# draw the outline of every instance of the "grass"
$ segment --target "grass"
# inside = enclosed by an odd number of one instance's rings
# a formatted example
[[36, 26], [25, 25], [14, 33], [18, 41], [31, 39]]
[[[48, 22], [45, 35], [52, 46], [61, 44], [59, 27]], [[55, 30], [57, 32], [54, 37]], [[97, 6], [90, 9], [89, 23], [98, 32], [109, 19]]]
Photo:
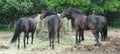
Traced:
[[0, 32], [13, 32], [14, 30], [14, 28], [13, 27], [9, 29], [5, 28], [1, 28], [0, 26]]
[[7, 26], [0, 24], [0, 32], [13, 32], [14, 31], [14, 27], [10, 27], [8, 30]]

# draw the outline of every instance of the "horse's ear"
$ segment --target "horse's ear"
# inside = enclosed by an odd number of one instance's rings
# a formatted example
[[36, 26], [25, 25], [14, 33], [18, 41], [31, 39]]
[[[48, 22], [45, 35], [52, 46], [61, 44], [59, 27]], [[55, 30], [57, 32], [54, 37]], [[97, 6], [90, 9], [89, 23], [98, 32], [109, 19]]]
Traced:
[[45, 6], [44, 10], [48, 10], [50, 8], [46, 7]]
[[68, 10], [72, 10], [72, 9], [71, 5], [69, 8], [68, 6]]
[[44, 8], [44, 10], [47, 10], [47, 8]]
[[68, 7], [65, 7], [66, 10]]
[[71, 9], [73, 7], [70, 6], [69, 8]]
[[67, 7], [63, 8], [66, 9], [67, 9]]

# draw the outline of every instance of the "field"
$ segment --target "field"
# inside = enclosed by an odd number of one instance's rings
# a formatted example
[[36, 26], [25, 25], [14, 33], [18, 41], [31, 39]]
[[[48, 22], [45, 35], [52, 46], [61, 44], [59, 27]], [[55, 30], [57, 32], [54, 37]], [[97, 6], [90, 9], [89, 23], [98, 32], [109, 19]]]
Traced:
[[101, 42], [101, 46], [97, 47], [99, 46], [94, 46], [95, 42], [94, 40], [94, 36], [92, 35], [91, 31], [85, 31], [85, 40], [80, 43], [79, 45], [75, 45], [75, 38], [74, 34], [75, 34], [74, 32], [70, 32], [70, 34], [68, 35], [61, 36], [60, 41], [62, 43], [58, 44], [57, 42], [57, 38], [56, 37], [55, 44], [55, 49], [51, 49], [51, 47], [49, 47], [49, 41], [46, 37], [46, 39], [42, 39], [36, 38], [34, 40], [34, 44], [31, 44], [31, 39], [29, 39], [29, 44], [28, 44], [26, 49], [24, 49], [23, 44], [23, 33], [21, 37], [20, 48], [18, 51], [17, 46], [17, 42], [13, 44], [10, 44], [10, 41], [12, 37], [13, 33], [14, 32], [0, 32], [0, 54], [120, 54], [120, 29], [112, 29], [114, 28], [108, 30], [108, 37], [106, 42]]

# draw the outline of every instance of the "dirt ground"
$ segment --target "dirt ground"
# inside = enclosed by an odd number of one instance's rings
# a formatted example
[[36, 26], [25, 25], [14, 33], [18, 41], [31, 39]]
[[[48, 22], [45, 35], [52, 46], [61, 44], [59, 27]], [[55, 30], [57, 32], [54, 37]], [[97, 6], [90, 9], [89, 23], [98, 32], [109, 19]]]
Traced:
[[[17, 43], [13, 44], [10, 44], [10, 41], [12, 37], [13, 33], [14, 32], [0, 32], [0, 54], [120, 54], [120, 29], [112, 29], [114, 28], [108, 30], [108, 37], [106, 42], [101, 42], [101, 45], [99, 46], [94, 46], [95, 40], [94, 42], [94, 37], [91, 32], [92, 31], [85, 31], [85, 40], [78, 45], [75, 44], [74, 32], [72, 32], [68, 35], [63, 37], [61, 37], [60, 42], [62, 43], [58, 44], [56, 39], [55, 42], [55, 49], [51, 49], [51, 47], [49, 47], [49, 41], [47, 40], [40, 40], [37, 38], [34, 39], [34, 43], [33, 45], [29, 43], [30, 44], [28, 44], [26, 49], [23, 48], [23, 38], [21, 38], [20, 48], [18, 51], [17, 47]], [[31, 41], [30, 39], [29, 42]], [[23, 37], [23, 34], [22, 35]]]

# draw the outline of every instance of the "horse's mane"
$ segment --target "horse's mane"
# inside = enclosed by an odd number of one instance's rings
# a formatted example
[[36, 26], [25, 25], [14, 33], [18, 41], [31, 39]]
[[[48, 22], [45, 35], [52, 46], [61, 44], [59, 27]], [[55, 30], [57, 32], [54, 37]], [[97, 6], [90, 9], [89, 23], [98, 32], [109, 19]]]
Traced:
[[50, 15], [57, 15], [57, 12], [53, 10], [48, 9], [49, 16]]
[[76, 12], [76, 13], [85, 15], [86, 14], [82, 11], [71, 7], [69, 9], [74, 12]]
[[34, 15], [29, 16], [29, 18], [35, 18], [39, 15], [38, 14], [34, 14]]

